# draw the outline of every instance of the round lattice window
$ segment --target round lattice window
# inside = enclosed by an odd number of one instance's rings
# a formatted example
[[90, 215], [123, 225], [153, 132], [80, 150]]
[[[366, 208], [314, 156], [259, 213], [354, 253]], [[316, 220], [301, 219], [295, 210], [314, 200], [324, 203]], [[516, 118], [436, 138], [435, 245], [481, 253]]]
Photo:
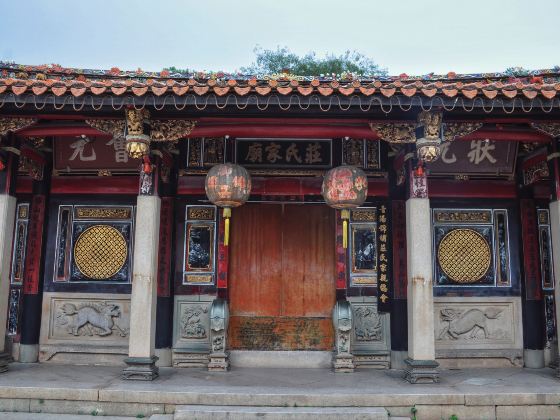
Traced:
[[120, 271], [126, 261], [128, 249], [126, 241], [122, 233], [112, 226], [104, 225], [95, 225], [88, 228], [81, 233], [76, 242], [74, 249], [74, 259], [77, 267], [83, 275], [92, 279], [100, 280], [109, 279]]
[[490, 247], [486, 239], [480, 234], [474, 230], [470, 229], [454, 229], [447, 233], [441, 241], [438, 248], [438, 261], [441, 268], [446, 275], [453, 281], [459, 283], [473, 283], [479, 281], [487, 272], [491, 263], [491, 254]]

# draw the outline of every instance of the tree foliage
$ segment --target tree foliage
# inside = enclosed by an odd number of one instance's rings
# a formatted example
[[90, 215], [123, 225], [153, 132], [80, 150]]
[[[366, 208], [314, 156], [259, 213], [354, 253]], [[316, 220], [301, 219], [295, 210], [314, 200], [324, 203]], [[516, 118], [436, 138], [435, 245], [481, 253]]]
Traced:
[[315, 52], [310, 52], [302, 56], [296, 54], [286, 47], [279, 47], [275, 50], [263, 49], [257, 46], [254, 51], [257, 59], [249, 66], [240, 68], [242, 72], [248, 74], [272, 74], [286, 72], [293, 74], [302, 76], [339, 75], [350, 74], [368, 76], [372, 76], [387, 75], [387, 70], [381, 67], [370, 58], [354, 50], [352, 51], [348, 50], [340, 55], [329, 53], [322, 57], [318, 57]]

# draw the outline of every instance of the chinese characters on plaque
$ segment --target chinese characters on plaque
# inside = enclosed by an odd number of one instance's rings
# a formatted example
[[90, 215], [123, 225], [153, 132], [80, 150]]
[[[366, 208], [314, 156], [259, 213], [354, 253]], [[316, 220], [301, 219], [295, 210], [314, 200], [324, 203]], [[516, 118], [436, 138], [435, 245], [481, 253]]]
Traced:
[[515, 167], [515, 163], [517, 150], [516, 142], [480, 140], [466, 141], [457, 140], [452, 142], [444, 142], [442, 145], [441, 158], [429, 164], [430, 174], [434, 175], [455, 174], [475, 175], [480, 174], [507, 175], [513, 175]]
[[75, 137], [62, 137], [57, 139], [54, 143], [54, 165], [56, 170], [60, 172], [85, 171], [93, 171], [103, 169], [115, 171], [126, 171], [137, 170], [140, 164], [140, 160], [130, 158], [126, 150], [124, 136], [111, 138], [80, 135]]
[[236, 162], [241, 165], [249, 167], [262, 167], [269, 166], [291, 168], [300, 168], [304, 167], [315, 168], [326, 168], [331, 166], [332, 150], [332, 141], [329, 139], [311, 140], [289, 139], [237, 139], [235, 150]]

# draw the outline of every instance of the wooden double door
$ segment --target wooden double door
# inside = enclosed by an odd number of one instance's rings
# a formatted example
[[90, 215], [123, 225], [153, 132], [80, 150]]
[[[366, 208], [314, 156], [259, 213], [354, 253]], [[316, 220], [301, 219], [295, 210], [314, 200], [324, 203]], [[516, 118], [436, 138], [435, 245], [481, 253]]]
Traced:
[[231, 349], [258, 350], [333, 350], [333, 331], [331, 314], [335, 301], [335, 211], [324, 205], [300, 204], [247, 204], [233, 211], [230, 247], [230, 276], [229, 280], [230, 314], [229, 341]]

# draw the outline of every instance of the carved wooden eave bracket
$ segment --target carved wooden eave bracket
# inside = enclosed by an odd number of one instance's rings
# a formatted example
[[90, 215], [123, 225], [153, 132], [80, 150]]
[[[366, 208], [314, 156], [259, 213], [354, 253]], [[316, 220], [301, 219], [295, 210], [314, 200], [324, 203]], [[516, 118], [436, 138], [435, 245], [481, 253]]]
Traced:
[[4, 117], [0, 117], [0, 136], [4, 136], [9, 132], [15, 132], [35, 124], [38, 120], [34, 118], [30, 118], [20, 117], [16, 118]]
[[416, 141], [415, 130], [417, 126], [417, 122], [393, 122], [389, 123], [369, 123], [370, 128], [376, 133], [378, 134], [381, 139], [389, 143], [402, 144], [409, 143], [413, 143]]
[[532, 128], [536, 129], [536, 130], [554, 138], [559, 138], [560, 136], [560, 123], [541, 123], [533, 122], [530, 124]]
[[451, 142], [457, 138], [461, 138], [478, 130], [483, 126], [483, 123], [475, 122], [449, 122], [443, 124], [443, 141], [447, 142]]
[[91, 127], [100, 131], [111, 135], [115, 138], [123, 137], [125, 132], [126, 121], [123, 119], [89, 119], [85, 121]]
[[171, 119], [167, 120], [151, 120], [151, 140], [160, 142], [167, 141], [171, 141], [173, 142], [190, 135], [196, 125], [196, 121], [192, 120]]

